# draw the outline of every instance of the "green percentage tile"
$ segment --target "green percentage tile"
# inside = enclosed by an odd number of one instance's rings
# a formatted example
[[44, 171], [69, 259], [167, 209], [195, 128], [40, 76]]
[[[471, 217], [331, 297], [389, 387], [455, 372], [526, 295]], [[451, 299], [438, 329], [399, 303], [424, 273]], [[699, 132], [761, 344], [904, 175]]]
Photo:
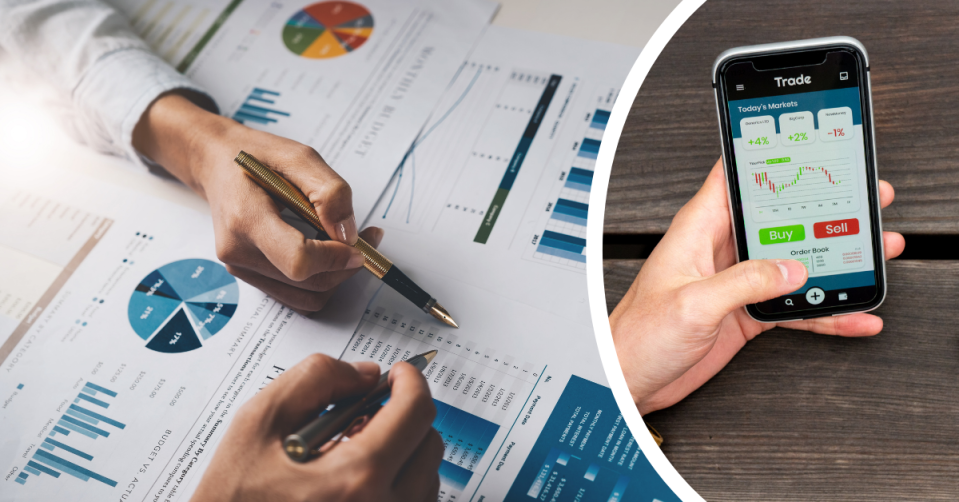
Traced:
[[765, 137], [759, 137], [755, 139], [751, 139], [747, 142], [751, 145], [769, 145], [769, 142], [768, 137], [763, 136]]

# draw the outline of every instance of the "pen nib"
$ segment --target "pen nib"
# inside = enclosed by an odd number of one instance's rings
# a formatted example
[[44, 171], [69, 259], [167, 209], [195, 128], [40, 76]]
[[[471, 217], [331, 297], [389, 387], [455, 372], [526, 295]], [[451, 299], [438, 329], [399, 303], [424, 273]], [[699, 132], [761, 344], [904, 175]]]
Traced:
[[459, 326], [444, 307], [438, 303], [434, 303], [430, 310], [430, 314], [436, 318], [448, 325], [455, 328], [459, 328]]

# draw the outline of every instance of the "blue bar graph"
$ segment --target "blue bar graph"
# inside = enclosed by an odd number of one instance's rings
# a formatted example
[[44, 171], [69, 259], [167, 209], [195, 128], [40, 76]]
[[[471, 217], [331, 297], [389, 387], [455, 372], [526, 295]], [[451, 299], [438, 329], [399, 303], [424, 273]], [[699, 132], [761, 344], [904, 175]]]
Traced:
[[277, 122], [279, 120], [274, 116], [283, 117], [289, 117], [290, 113], [278, 110], [266, 105], [271, 105], [275, 104], [275, 97], [280, 96], [280, 93], [260, 88], [254, 88], [237, 111], [234, 114], [232, 118], [242, 124], [249, 122], [259, 123], [264, 125]]
[[116, 397], [117, 393], [115, 392], [90, 382], [87, 382], [84, 387], [85, 388], [104, 393], [108, 396], [112, 397]]
[[609, 120], [610, 116], [610, 112], [605, 110], [596, 109], [590, 123], [590, 128], [605, 130]]
[[[74, 462], [81, 461], [94, 461], [94, 456], [73, 445], [69, 445], [59, 440], [53, 438], [59, 435], [66, 437], [71, 431], [95, 440], [99, 437], [109, 437], [111, 433], [104, 428], [110, 426], [122, 430], [127, 426], [116, 420], [78, 405], [83, 400], [105, 409], [109, 408], [109, 403], [94, 397], [100, 395], [105, 398], [112, 398], [117, 396], [116, 392], [88, 382], [81, 389], [74, 401], [60, 418], [28, 462], [20, 476], [14, 480], [23, 486], [30, 474], [37, 476], [45, 474], [58, 479], [61, 473], [65, 473], [83, 481], [94, 479], [112, 487], [116, 486], [117, 482]], [[86, 440], [78, 436], [73, 436], [80, 443]], [[66, 454], [66, 458], [56, 454], [57, 450]]]
[[73, 402], [79, 404], [80, 400], [84, 400], [103, 408], [108, 408], [109, 404], [101, 400], [95, 398], [83, 393], [77, 395], [77, 397]]
[[268, 98], [279, 96], [279, 93], [258, 88], [254, 88], [247, 100], [252, 100], [261, 102], [269, 104], [274, 104], [275, 100]]
[[120, 429], [124, 429], [126, 425], [122, 423], [76, 405], [70, 405], [70, 410], [77, 412], [97, 420], [104, 422]]
[[585, 263], [586, 259], [584, 252], [586, 245], [586, 240], [581, 238], [575, 237], [560, 233], [547, 230], [544, 233], [537, 247], [537, 252], [546, 254], [579, 262]]
[[87, 460], [93, 460], [93, 456], [55, 440], [50, 439], [46, 438], [41, 446], [50, 451], [53, 451], [53, 448], [59, 448], [78, 456]]
[[592, 187], [594, 174], [593, 167], [598, 156], [602, 137], [610, 117], [610, 111], [596, 108], [592, 115], [586, 115], [586, 128], [578, 145], [574, 145], [575, 157], [570, 160], [569, 169], [558, 195], [545, 226], [543, 235], [535, 245], [534, 258], [582, 270], [586, 262], [585, 243], [584, 237], [587, 225], [589, 206], [588, 202]]
[[71, 409], [68, 409], [65, 413], [70, 416], [88, 423], [92, 425], [98, 425], [99, 421], [90, 417]]
[[598, 140], [589, 138], [584, 138], [582, 143], [578, 152], [578, 156], [595, 160], [598, 156], [599, 148], [602, 140]]
[[593, 176], [593, 171], [575, 167], [570, 170], [564, 187], [585, 192], [590, 192]]
[[27, 464], [24, 470], [32, 469], [36, 471], [35, 475], [39, 475], [41, 473], [47, 474], [57, 479], [60, 475], [60, 472], [56, 471], [38, 463], [31, 460]]
[[66, 428], [72, 431], [88, 437], [92, 439], [97, 439], [97, 434], [75, 425], [66, 421], [61, 418], [58, 422], [59, 426]]
[[107, 437], [109, 436], [109, 432], [82, 421], [76, 419], [65, 415], [61, 417], [61, 422], [66, 422], [82, 428], [87, 430], [93, 433], [102, 436]]
[[437, 414], [432, 427], [437, 430], [444, 441], [445, 449], [439, 472], [442, 483], [458, 491], [465, 489], [473, 473], [499, 429], [498, 425], [489, 421], [455, 407], [434, 399]]
[[96, 473], [64, 459], [43, 450], [37, 450], [34, 455], [33, 458], [53, 468], [58, 468], [62, 471], [84, 481], [88, 481], [91, 478], [113, 487], [117, 486], [117, 482]]
[[552, 219], [571, 223], [585, 227], [587, 223], [588, 209], [588, 204], [573, 201], [561, 198], [560, 197], [557, 201], [551, 216]]

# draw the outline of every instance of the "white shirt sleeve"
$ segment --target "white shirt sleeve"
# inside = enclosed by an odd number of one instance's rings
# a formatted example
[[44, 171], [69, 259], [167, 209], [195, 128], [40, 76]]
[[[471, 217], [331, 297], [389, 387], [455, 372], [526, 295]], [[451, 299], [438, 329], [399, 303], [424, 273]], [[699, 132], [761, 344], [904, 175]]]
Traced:
[[125, 17], [109, 5], [97, 0], [0, 0], [0, 46], [32, 68], [70, 98], [75, 112], [74, 132], [86, 143], [101, 151], [127, 157], [135, 161], [144, 160], [132, 145], [133, 129], [149, 105], [162, 94], [174, 90], [194, 91], [186, 95], [201, 106], [216, 113], [216, 103], [205, 92], [151, 51], [144, 41], [134, 34]]

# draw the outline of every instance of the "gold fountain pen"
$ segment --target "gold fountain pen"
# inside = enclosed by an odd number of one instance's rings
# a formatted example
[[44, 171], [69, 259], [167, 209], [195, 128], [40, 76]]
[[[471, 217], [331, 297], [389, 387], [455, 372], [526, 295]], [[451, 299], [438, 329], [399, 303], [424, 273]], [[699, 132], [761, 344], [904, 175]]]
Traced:
[[[392, 262], [359, 237], [354, 245], [364, 256], [364, 267], [384, 282], [427, 313], [450, 326], [458, 329], [458, 325], [445, 308], [401, 271]], [[326, 233], [313, 206], [303, 193], [284, 178], [246, 152], [241, 151], [234, 160], [254, 182], [320, 232]]]

